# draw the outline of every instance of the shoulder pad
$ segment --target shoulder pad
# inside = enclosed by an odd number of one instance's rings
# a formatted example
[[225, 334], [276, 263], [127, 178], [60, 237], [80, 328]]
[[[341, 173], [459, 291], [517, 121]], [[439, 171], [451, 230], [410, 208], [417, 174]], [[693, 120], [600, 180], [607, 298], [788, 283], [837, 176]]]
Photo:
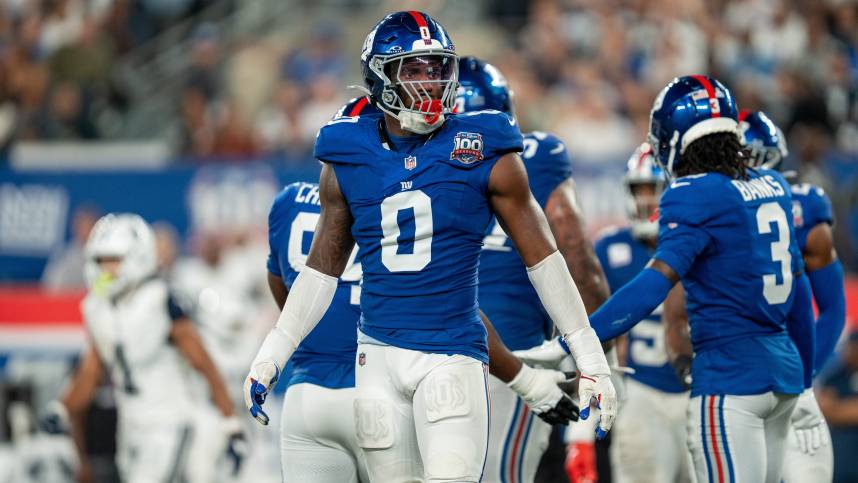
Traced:
[[738, 192], [730, 185], [730, 179], [725, 176], [714, 173], [702, 174], [687, 176], [674, 180], [662, 195], [659, 205], [659, 214], [660, 222], [674, 223], [675, 222], [693, 225], [702, 225], [726, 210], [730, 210], [740, 198]]
[[276, 195], [271, 208], [269, 216], [272, 216], [276, 212], [282, 211], [286, 205], [289, 205], [294, 198], [297, 190], [305, 183], [299, 181], [287, 185]]
[[[494, 110], [484, 110], [464, 113], [451, 116], [444, 128], [452, 132], [454, 139], [472, 136], [482, 138], [482, 159], [496, 159], [510, 152], [521, 152], [523, 148], [522, 136], [515, 120], [504, 113]], [[452, 152], [450, 158], [455, 158], [455, 152]]]
[[794, 200], [801, 205], [802, 213], [806, 223], [812, 226], [821, 223], [833, 223], [833, 210], [831, 200], [821, 187], [808, 183], [800, 183], [802, 184], [791, 185], [790, 189]]
[[342, 117], [331, 120], [318, 131], [314, 148], [314, 157], [322, 161], [337, 164], [365, 164], [367, 159], [372, 159], [373, 151], [372, 142], [378, 140], [377, 125], [379, 118], [375, 116], [368, 117]]
[[553, 134], [539, 131], [524, 134], [522, 157], [527, 164], [532, 164], [547, 165], [546, 168], [551, 169], [561, 169], [568, 172], [571, 176], [571, 163], [566, 145], [560, 138]]

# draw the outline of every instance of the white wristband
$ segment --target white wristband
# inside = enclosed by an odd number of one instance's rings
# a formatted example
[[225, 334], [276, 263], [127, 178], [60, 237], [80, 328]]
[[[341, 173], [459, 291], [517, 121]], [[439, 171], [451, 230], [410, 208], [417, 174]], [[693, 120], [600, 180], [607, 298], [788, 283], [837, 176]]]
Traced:
[[525, 364], [523, 364], [520, 370], [512, 380], [507, 383], [508, 387], [519, 394], [526, 392], [528, 386], [531, 382], [534, 376], [534, 369]]
[[261, 346], [253, 363], [252, 367], [258, 363], [268, 361], [273, 362], [280, 371], [304, 338], [318, 323], [327, 310], [335, 294], [338, 282], [337, 278], [327, 275], [308, 267], [304, 267], [292, 285], [283, 309], [274, 328], [270, 332]]
[[542, 303], [551, 318], [562, 334], [568, 334], [578, 329], [589, 326], [589, 321], [586, 310], [579, 292], [570, 274], [564, 258], [559, 251], [555, 251], [537, 264], [527, 269], [528, 276]]
[[581, 373], [590, 376], [610, 376], [611, 372], [599, 339], [595, 332], [591, 327], [587, 326], [576, 330], [563, 336]]

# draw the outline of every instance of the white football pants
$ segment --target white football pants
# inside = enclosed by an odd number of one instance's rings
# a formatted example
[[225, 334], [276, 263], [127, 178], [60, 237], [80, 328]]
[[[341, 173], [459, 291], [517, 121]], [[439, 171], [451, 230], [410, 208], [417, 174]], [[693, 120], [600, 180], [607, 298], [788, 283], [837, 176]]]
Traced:
[[291, 385], [285, 394], [281, 422], [281, 463], [283, 482], [288, 483], [353, 483], [369, 481], [363, 453], [358, 445], [355, 429], [354, 410], [355, 388], [331, 389], [308, 383]]
[[692, 482], [691, 461], [687, 443], [687, 413], [689, 393], [667, 393], [641, 383], [631, 378], [626, 378], [626, 397], [612, 430], [611, 459], [614, 478], [617, 483], [688, 483]]
[[763, 394], [746, 396], [716, 395], [697, 396], [690, 399], [688, 409], [688, 442], [698, 483], [780, 483], [791, 416], [798, 396], [769, 392]]
[[503, 382], [493, 376], [489, 376], [489, 386], [492, 406], [491, 410], [488, 452], [485, 471], [482, 481], [486, 483], [529, 483], [533, 482], [540, 460], [548, 445], [552, 427], [540, 419], [528, 408], [518, 395]]
[[193, 436], [192, 425], [164, 425], [126, 425], [119, 430], [117, 441], [117, 464], [122, 481], [128, 483], [157, 483], [184, 480], [186, 476], [186, 464]]
[[358, 442], [365, 452], [370, 480], [374, 482], [479, 482], [483, 471], [488, 441], [489, 409], [487, 367], [475, 359], [461, 355], [450, 355], [427, 353], [390, 346], [358, 344], [356, 374], [357, 395], [355, 409]]

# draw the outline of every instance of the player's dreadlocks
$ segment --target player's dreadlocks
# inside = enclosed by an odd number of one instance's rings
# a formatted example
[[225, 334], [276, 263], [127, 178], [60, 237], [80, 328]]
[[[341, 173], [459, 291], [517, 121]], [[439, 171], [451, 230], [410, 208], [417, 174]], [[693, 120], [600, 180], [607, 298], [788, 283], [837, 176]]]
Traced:
[[722, 132], [708, 135], [696, 140], [690, 144], [682, 155], [683, 161], [676, 169], [676, 176], [680, 177], [695, 174], [710, 172], [717, 172], [734, 179], [747, 180], [746, 159], [748, 155], [735, 133]]

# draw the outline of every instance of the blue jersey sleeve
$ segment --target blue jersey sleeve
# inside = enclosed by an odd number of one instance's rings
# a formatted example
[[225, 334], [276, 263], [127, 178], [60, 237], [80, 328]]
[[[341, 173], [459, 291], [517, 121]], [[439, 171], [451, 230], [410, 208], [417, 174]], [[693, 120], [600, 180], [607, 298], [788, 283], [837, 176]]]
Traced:
[[321, 161], [336, 164], [344, 164], [357, 165], [366, 164], [367, 160], [376, 156], [368, 139], [377, 139], [377, 130], [380, 119], [377, 115], [367, 117], [341, 117], [332, 120], [320, 129], [317, 135], [314, 147], [314, 157]]
[[807, 274], [812, 290], [814, 299], [819, 309], [819, 313], [816, 323], [816, 345], [814, 369], [818, 371], [822, 369], [834, 351], [841, 334], [845, 325], [846, 309], [846, 303], [844, 285], [844, 272], [840, 262], [836, 260], [827, 266]]
[[572, 167], [565, 144], [555, 135], [539, 132], [535, 132], [526, 135], [523, 140], [523, 148], [522, 155], [529, 179], [530, 187], [533, 194], [540, 206], [544, 207], [553, 191], [562, 183], [572, 176]]
[[650, 268], [646, 268], [627, 284], [613, 295], [590, 316], [590, 323], [600, 340], [605, 341], [612, 339], [626, 332], [652, 312], [663, 302], [673, 285], [663, 274]]
[[795, 199], [801, 202], [803, 210], [804, 225], [812, 228], [821, 223], [833, 224], [833, 214], [831, 200], [821, 187], [809, 184], [800, 184], [791, 186], [791, 191]]
[[696, 259], [710, 245], [711, 237], [705, 226], [719, 210], [717, 205], [709, 204], [706, 196], [701, 193], [703, 186], [699, 187], [691, 180], [680, 178], [674, 182], [662, 196], [659, 207], [659, 232], [657, 248], [654, 257], [666, 263], [681, 277], [686, 274]]
[[456, 115], [447, 122], [453, 121], [450, 126], [457, 131], [480, 133], [484, 136], [482, 150], [483, 159], [491, 160], [496, 159], [510, 152], [521, 152], [523, 148], [523, 140], [522, 135], [515, 120], [504, 113], [497, 111], [489, 110], [485, 111], [477, 111]]
[[268, 233], [269, 251], [267, 263], [267, 268], [270, 274], [283, 278], [281, 266], [280, 253], [283, 245], [288, 243], [289, 218], [287, 215], [294, 201], [297, 189], [302, 183], [294, 183], [287, 186], [276, 196], [269, 213], [268, 219], [269, 235]]
[[812, 184], [804, 183], [790, 186], [793, 202], [793, 218], [798, 247], [803, 251], [806, 247], [808, 235], [813, 228], [822, 223], [833, 224], [833, 217], [831, 201], [822, 189]]
[[795, 295], [792, 307], [788, 315], [786, 324], [789, 335], [799, 352], [803, 367], [804, 388], [812, 386], [812, 377], [814, 369], [815, 336], [813, 316], [811, 304], [811, 289], [807, 276], [801, 274], [795, 282]]

